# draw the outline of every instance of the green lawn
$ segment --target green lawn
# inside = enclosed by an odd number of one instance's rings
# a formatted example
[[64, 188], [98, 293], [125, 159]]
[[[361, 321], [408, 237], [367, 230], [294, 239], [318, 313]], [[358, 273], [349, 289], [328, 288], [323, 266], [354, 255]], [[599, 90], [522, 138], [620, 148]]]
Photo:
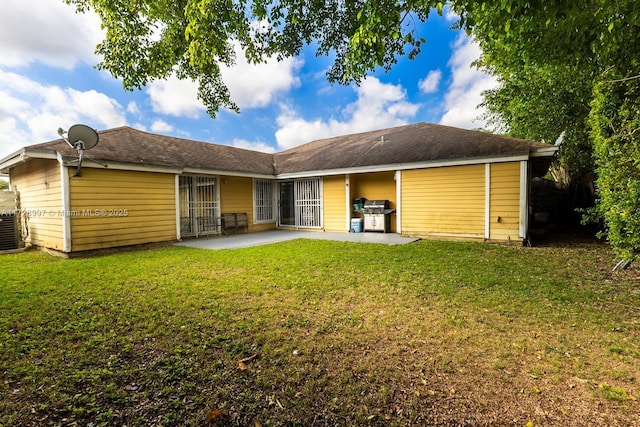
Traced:
[[29, 425], [125, 426], [219, 425], [262, 426], [271, 425], [535, 425], [640, 425], [640, 286], [637, 265], [629, 271], [611, 273], [614, 258], [606, 246], [531, 248], [425, 241], [399, 246], [299, 240], [248, 249], [213, 251], [174, 247], [65, 261], [36, 251], [0, 256], [0, 426]]

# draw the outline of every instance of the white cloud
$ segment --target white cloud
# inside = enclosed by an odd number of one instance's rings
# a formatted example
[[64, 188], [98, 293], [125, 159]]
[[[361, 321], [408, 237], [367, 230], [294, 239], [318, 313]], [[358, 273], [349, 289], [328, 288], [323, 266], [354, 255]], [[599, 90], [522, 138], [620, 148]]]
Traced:
[[419, 81], [418, 86], [421, 91], [426, 94], [437, 92], [442, 76], [442, 72], [439, 70], [431, 70], [425, 78]]
[[481, 51], [478, 45], [465, 35], [461, 34], [453, 45], [453, 53], [448, 64], [451, 68], [451, 82], [444, 100], [445, 112], [440, 121], [441, 124], [449, 125], [468, 129], [484, 127], [487, 125], [479, 119], [483, 112], [478, 106], [483, 101], [482, 92], [496, 87], [498, 83], [495, 77], [484, 73], [471, 66], [472, 62], [479, 58]]
[[96, 44], [103, 38], [99, 19], [95, 13], [88, 12], [82, 16], [76, 16], [75, 8], [59, 0], [2, 0], [0, 15], [0, 65], [9, 66], [25, 66], [32, 62], [39, 62], [52, 66], [70, 69], [79, 61], [93, 64], [98, 62], [94, 52]]
[[126, 111], [131, 114], [138, 116], [142, 115], [141, 114], [141, 112], [136, 102], [132, 101], [127, 105]]
[[303, 66], [303, 61], [295, 58], [286, 58], [281, 61], [271, 58], [264, 63], [254, 64], [248, 63], [238, 42], [234, 43], [236, 55], [236, 65], [232, 67], [221, 67], [222, 78], [229, 88], [232, 100], [241, 108], [250, 108], [263, 107], [269, 105], [277, 94], [287, 91], [300, 84], [300, 79], [294, 74]]
[[162, 120], [157, 120], [152, 123], [151, 128], [152, 132], [161, 133], [168, 133], [173, 131], [174, 127], [168, 123]]
[[[232, 67], [221, 66], [222, 79], [229, 89], [233, 101], [242, 109], [264, 107], [272, 103], [278, 94], [286, 92], [300, 84], [299, 78], [294, 74], [302, 65], [302, 61], [294, 58], [288, 58], [281, 61], [270, 59], [264, 63], [256, 64], [249, 64], [246, 60], [239, 44], [235, 42], [236, 64]], [[204, 106], [197, 96], [198, 86], [197, 82], [189, 80], [180, 80], [174, 76], [166, 80], [153, 82], [148, 85], [147, 92], [151, 99], [153, 111], [161, 114], [198, 119], [206, 110]]]
[[325, 120], [320, 119], [306, 120], [300, 117], [293, 110], [281, 106], [282, 111], [276, 121], [280, 128], [276, 133], [276, 138], [280, 149], [287, 149], [314, 140], [333, 136], [403, 125], [416, 114], [420, 106], [408, 102], [406, 91], [399, 85], [385, 84], [375, 77], [367, 77], [355, 90], [358, 96], [357, 100], [353, 103], [348, 105], [342, 112], [343, 120], [332, 118]]
[[164, 114], [179, 117], [186, 117], [195, 119], [199, 118], [205, 109], [202, 103], [197, 97], [197, 92], [198, 86], [197, 82], [190, 80], [181, 80], [174, 76], [166, 80], [159, 81], [155, 81], [149, 84], [146, 90], [151, 100], [152, 108], [155, 113]]
[[66, 129], [76, 123], [84, 123], [95, 128], [110, 128], [126, 124], [125, 114], [118, 102], [104, 94], [93, 90], [83, 91], [51, 85], [44, 85], [17, 74], [0, 70], [0, 158], [24, 146], [58, 138], [57, 129], [61, 127]]

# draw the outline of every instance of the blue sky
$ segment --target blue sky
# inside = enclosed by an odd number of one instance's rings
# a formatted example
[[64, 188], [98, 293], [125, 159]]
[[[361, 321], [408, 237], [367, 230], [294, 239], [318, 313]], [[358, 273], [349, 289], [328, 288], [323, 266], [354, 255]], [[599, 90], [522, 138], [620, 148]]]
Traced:
[[428, 23], [421, 27], [421, 35], [428, 40], [421, 54], [413, 62], [403, 57], [391, 72], [377, 71], [366, 78], [360, 86], [329, 85], [324, 74], [330, 63], [330, 58], [317, 58], [312, 48], [306, 49], [300, 57], [253, 66], [246, 64], [240, 54], [235, 68], [223, 70], [223, 76], [230, 88], [232, 97], [243, 111], [239, 114], [222, 109], [214, 120], [210, 118], [196, 96], [196, 83], [172, 79], [154, 82], [139, 91], [129, 92], [122, 89], [121, 82], [93, 67], [100, 61], [93, 50], [102, 37], [98, 18], [93, 14], [79, 15], [61, 0], [1, 0], [0, 5], [0, 154], [0, 159], [26, 145], [58, 139], [57, 130], [81, 122], [99, 130], [125, 125], [150, 132], [269, 152], [281, 151], [316, 139], [424, 121], [472, 129], [484, 127], [477, 105], [481, 102], [481, 91], [495, 86], [495, 79], [469, 67], [481, 52], [461, 31], [450, 30], [455, 17], [432, 14]]

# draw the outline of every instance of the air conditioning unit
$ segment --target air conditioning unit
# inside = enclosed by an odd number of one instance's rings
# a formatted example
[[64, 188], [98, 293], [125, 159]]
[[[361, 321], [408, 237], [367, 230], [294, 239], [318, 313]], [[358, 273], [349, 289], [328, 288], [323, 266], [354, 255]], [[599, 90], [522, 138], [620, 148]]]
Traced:
[[18, 230], [16, 216], [13, 214], [7, 214], [3, 215], [0, 215], [0, 250], [5, 250], [18, 249]]
[[0, 250], [7, 250], [18, 249], [19, 245], [18, 223], [18, 219], [16, 216], [16, 194], [12, 191], [0, 191]]

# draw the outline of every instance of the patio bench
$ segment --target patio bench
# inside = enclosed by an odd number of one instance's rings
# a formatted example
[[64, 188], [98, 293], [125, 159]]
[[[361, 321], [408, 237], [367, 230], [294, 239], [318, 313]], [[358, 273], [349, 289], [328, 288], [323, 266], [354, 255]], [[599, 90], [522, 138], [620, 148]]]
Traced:
[[236, 233], [244, 229], [245, 233], [248, 229], [248, 219], [246, 213], [223, 213], [221, 219], [221, 227], [224, 234], [229, 234], [230, 230]]

